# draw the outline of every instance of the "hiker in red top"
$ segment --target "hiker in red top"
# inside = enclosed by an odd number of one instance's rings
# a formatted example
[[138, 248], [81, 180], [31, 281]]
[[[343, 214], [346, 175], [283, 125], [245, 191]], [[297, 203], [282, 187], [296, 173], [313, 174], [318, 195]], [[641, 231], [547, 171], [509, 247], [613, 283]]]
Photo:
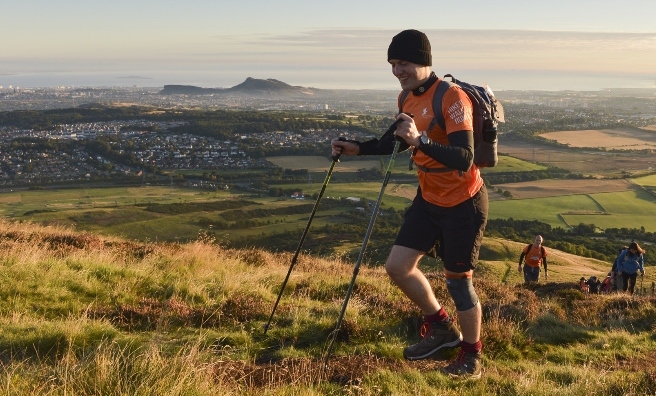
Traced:
[[534, 243], [525, 247], [522, 252], [519, 259], [518, 271], [522, 273], [522, 262], [524, 261], [523, 271], [525, 283], [536, 282], [539, 280], [540, 268], [541, 263], [544, 267], [544, 271], [545, 279], [548, 279], [547, 258], [547, 251], [542, 245], [543, 237], [538, 234], [535, 238]]
[[[433, 117], [433, 94], [440, 80], [430, 69], [432, 63], [430, 43], [425, 34], [416, 30], [405, 30], [394, 36], [388, 50], [388, 60], [392, 72], [407, 95], [397, 120], [401, 120], [394, 134], [363, 142], [335, 139], [331, 142], [333, 155], [387, 155], [392, 153], [397, 138], [401, 139], [400, 150], [412, 149], [412, 157], [417, 166], [419, 185], [416, 196], [405, 214], [404, 219], [386, 263], [387, 273], [408, 298], [420, 308], [424, 315], [424, 323], [420, 332], [422, 339], [419, 343], [406, 347], [403, 353], [407, 360], [425, 359], [441, 349], [460, 346], [461, 350], [456, 360], [442, 370], [451, 377], [480, 379], [482, 345], [480, 340], [482, 311], [472, 280], [487, 219], [488, 205], [487, 192], [478, 168], [474, 163], [473, 109], [471, 100], [461, 88], [454, 85], [443, 95], [442, 110], [445, 121], [445, 129], [436, 124], [428, 131]], [[417, 265], [425, 254], [436, 254], [444, 263], [447, 289], [454, 303], [461, 332], [457, 327], [442, 305], [438, 302], [429, 282]], [[414, 114], [413, 118], [404, 113]]]

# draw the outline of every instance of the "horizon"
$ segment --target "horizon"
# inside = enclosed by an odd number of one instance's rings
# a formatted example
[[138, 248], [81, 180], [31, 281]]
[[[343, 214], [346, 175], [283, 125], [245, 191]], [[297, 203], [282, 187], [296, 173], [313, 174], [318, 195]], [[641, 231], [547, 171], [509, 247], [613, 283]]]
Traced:
[[[70, 89], [123, 89], [127, 88], [162, 89], [168, 85], [190, 86], [215, 89], [227, 89], [243, 83], [246, 79], [251, 78], [262, 80], [274, 79], [290, 85], [323, 90], [365, 90], [398, 91], [400, 87], [373, 84], [357, 87], [347, 84], [336, 84], [330, 81], [323, 83], [319, 81], [306, 81], [299, 83], [271, 77], [262, 77], [243, 74], [242, 80], [237, 80], [239, 76], [235, 77], [233, 85], [213, 85], [211, 77], [183, 82], [168, 82], [168, 77], [146, 77], [133, 75], [87, 74], [77, 75], [62, 80], [57, 74], [33, 75], [16, 79], [19, 83], [3, 85], [2, 81], [4, 76], [0, 75], [0, 90], [49, 89], [65, 88]], [[453, 73], [456, 78], [480, 85], [488, 85], [495, 91], [547, 91], [551, 92], [564, 91], [599, 91], [615, 89], [656, 89], [656, 81], [650, 84], [651, 80], [636, 78], [625, 77], [621, 79], [615, 79], [611, 76], [570, 75], [564, 76], [553, 73], [539, 76], [542, 85], [533, 84], [529, 87], [522, 85], [522, 78], [518, 79], [516, 74], [496, 78], [496, 82], [510, 81], [510, 84], [489, 84], [485, 81], [479, 82], [475, 76], [483, 76], [486, 72], [470, 72], [461, 74]], [[67, 83], [56, 83], [62, 81]]]
[[[455, 12], [468, 18], [453, 18], [451, 13], [443, 16], [435, 0], [417, 0], [412, 9], [396, 11], [398, 5], [388, 0], [377, 1], [375, 8], [364, 2], [337, 0], [328, 4], [314, 4], [293, 0], [280, 5], [260, 0], [246, 0], [236, 3], [200, 1], [191, 5], [165, 1], [155, 7], [145, 0], [117, 0], [111, 4], [91, 4], [77, 0], [61, 4], [38, 0], [6, 4], [6, 17], [0, 25], [0, 44], [4, 51], [0, 63], [0, 85], [29, 88], [66, 86], [105, 87], [192, 85], [208, 88], [231, 87], [249, 77], [284, 81], [291, 85], [327, 89], [368, 89], [399, 90], [399, 85], [386, 60], [386, 51], [392, 36], [404, 29], [413, 28], [426, 32], [432, 44], [433, 70], [439, 75], [450, 73], [460, 79], [497, 90], [595, 90], [611, 88], [656, 88], [656, 32], [652, 18], [656, 13], [656, 2], [649, 0], [626, 0], [619, 6], [611, 0], [555, 0], [544, 5], [507, 0], [492, 7], [480, 0], [475, 0], [459, 6]], [[410, 26], [398, 13], [434, 9], [435, 19]]]

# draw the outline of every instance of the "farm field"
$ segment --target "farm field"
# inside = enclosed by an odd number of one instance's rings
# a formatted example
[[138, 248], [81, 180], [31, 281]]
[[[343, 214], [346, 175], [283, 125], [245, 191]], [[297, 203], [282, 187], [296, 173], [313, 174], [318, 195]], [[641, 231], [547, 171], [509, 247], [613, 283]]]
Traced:
[[[87, 231], [139, 240], [185, 241], [196, 238], [199, 232], [220, 219], [221, 210], [174, 214], [157, 213], [144, 209], [145, 204], [184, 204], [223, 201], [248, 200], [267, 208], [275, 208], [314, 204], [314, 199], [299, 200], [261, 196], [234, 190], [212, 192], [164, 187], [145, 187], [23, 191], [0, 194], [0, 216], [12, 219], [47, 224], [59, 224], [69, 226], [81, 231]], [[592, 224], [602, 228], [644, 228], [648, 231], [656, 231], [656, 197], [636, 185], [653, 186], [656, 182], [656, 175], [636, 179], [636, 184], [626, 180], [550, 180], [498, 185], [490, 189], [490, 218], [512, 218], [518, 220], [538, 220], [556, 227], [564, 227], [581, 223]], [[293, 215], [277, 215], [256, 219], [257, 225], [241, 229], [212, 230], [217, 237], [230, 239], [284, 232], [299, 233], [305, 227], [310, 211], [309, 207], [307, 212]], [[324, 199], [354, 197], [375, 201], [380, 191], [381, 182], [342, 183], [331, 180], [324, 193]], [[406, 209], [416, 193], [416, 184], [391, 180], [386, 189], [380, 208]], [[320, 205], [313, 224], [317, 227], [335, 222], [334, 215], [352, 210], [353, 205], [327, 210]], [[323, 179], [310, 183], [284, 184], [276, 187], [301, 190], [307, 195], [318, 193], [322, 187]], [[493, 191], [498, 188], [510, 191], [514, 199], [502, 199]]]
[[620, 192], [606, 193], [566, 195], [527, 199], [498, 201], [490, 202], [489, 217], [493, 219], [500, 218], [512, 218], [518, 220], [536, 220], [544, 222], [556, 227], [566, 228], [580, 224], [593, 224], [601, 228], [639, 228], [644, 227], [646, 231], [656, 232], [656, 197], [643, 190], [633, 190]]
[[634, 179], [633, 180], [634, 183], [641, 186], [646, 187], [656, 187], [656, 175], [649, 175], [651, 176], [646, 176]]
[[633, 150], [656, 149], [656, 132], [649, 130], [642, 130], [634, 128], [629, 128], [625, 129], [618, 129], [563, 131], [545, 133], [540, 135], [541, 137], [574, 147], [585, 148], [595, 148], [602, 147], [607, 149], [628, 150]]
[[[597, 151], [587, 151], [583, 149], [575, 150], [551, 146], [546, 144], [540, 144], [518, 141], [500, 139], [498, 149], [500, 153], [531, 162], [567, 169], [573, 172], [603, 177], [623, 176], [627, 174], [638, 175], [653, 171], [656, 167], [656, 155], [647, 153], [640, 153], [634, 152], [620, 153]], [[656, 133], [654, 137], [656, 141]]]
[[644, 227], [646, 231], [656, 232], [656, 198], [645, 191], [640, 190], [632, 191], [613, 193], [609, 193], [591, 194], [591, 197], [601, 206], [602, 206], [607, 214], [586, 216], [576, 215], [569, 216], [565, 214], [562, 215], [570, 225], [575, 225], [582, 222], [588, 224], [593, 223], [599, 227], [604, 228], [617, 228], [626, 227], [626, 224], [634, 224], [628, 228], [639, 228]]
[[11, 217], [19, 217], [29, 212], [36, 211], [47, 212], [51, 211], [107, 208], [120, 206], [153, 203], [175, 203], [199, 201], [210, 199], [225, 199], [231, 197], [231, 193], [222, 190], [215, 192], [152, 186], [154, 187], [89, 188], [52, 190], [29, 190], [4, 193], [0, 193], [0, 216]]
[[[307, 169], [311, 172], [326, 172], [332, 163], [329, 157], [317, 156], [281, 156], [279, 157], [268, 157], [267, 160], [284, 169], [290, 169], [294, 170]], [[387, 166], [389, 157], [385, 156], [372, 156], [370, 160], [362, 160], [361, 156], [357, 160], [347, 157], [341, 158], [339, 163], [335, 167], [333, 173], [348, 172], [354, 172], [360, 169], [367, 169], [374, 168], [381, 169], [381, 172], [385, 171]], [[500, 155], [498, 165], [492, 168], [484, 168], [482, 173], [509, 172], [514, 172], [538, 170], [547, 170], [546, 166], [529, 162], [524, 160], [508, 156]], [[409, 170], [409, 157], [408, 153], [402, 153], [397, 156], [392, 172], [392, 176], [401, 174], [406, 175], [415, 175], [417, 170]]]
[[618, 192], [631, 190], [635, 190], [636, 186], [628, 180], [622, 179], [594, 179], [572, 180], [568, 179], [564, 180], [547, 179], [543, 180], [513, 183], [507, 183], [494, 185], [494, 187], [509, 191], [514, 199], [526, 199], [565, 195], [594, 193], [605, 192]]
[[[311, 172], [322, 172], [328, 170], [332, 162], [329, 157], [319, 156], [279, 156], [275, 157], [267, 157], [266, 160], [281, 168], [295, 170], [306, 169]], [[380, 160], [376, 159], [366, 160], [350, 161], [344, 157], [335, 167], [334, 172], [354, 172], [360, 169], [380, 168], [381, 164]]]

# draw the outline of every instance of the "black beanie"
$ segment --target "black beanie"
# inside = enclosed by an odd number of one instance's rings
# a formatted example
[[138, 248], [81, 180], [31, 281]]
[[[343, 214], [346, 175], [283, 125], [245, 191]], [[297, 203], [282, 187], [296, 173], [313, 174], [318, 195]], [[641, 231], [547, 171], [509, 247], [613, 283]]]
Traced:
[[432, 60], [430, 42], [424, 33], [417, 30], [404, 30], [393, 37], [392, 41], [388, 49], [388, 61], [392, 59], [402, 60], [425, 66], [432, 66]]

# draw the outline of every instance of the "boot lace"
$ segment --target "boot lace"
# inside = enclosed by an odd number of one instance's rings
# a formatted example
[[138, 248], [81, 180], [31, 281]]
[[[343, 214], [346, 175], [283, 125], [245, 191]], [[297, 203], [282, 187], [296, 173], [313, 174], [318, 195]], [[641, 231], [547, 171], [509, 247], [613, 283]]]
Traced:
[[424, 321], [421, 326], [419, 332], [422, 339], [426, 337], [428, 334], [431, 328], [430, 322]]

